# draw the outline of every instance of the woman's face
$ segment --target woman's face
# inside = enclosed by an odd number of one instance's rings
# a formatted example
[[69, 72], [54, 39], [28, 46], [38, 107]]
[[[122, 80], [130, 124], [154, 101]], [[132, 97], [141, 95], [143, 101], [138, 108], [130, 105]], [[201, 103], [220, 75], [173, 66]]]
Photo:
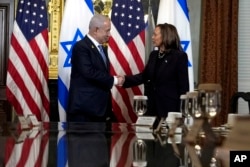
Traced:
[[162, 38], [161, 31], [159, 27], [156, 27], [152, 36], [153, 45], [156, 47], [160, 47], [162, 44]]

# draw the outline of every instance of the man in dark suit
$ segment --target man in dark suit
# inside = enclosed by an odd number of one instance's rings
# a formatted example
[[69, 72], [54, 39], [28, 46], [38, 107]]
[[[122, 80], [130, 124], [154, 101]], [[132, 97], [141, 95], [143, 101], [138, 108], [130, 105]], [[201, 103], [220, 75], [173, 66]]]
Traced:
[[107, 123], [102, 122], [100, 123], [92, 123], [90, 127], [88, 123], [87, 122], [86, 127], [84, 123], [78, 124], [82, 126], [80, 127], [73, 127], [77, 124], [74, 124], [69, 128], [73, 131], [67, 132], [68, 156], [68, 166], [71, 167], [83, 166], [84, 167], [109, 167], [110, 161], [110, 156], [111, 140], [109, 135], [104, 132], [108, 130], [106, 124]]
[[72, 67], [70, 84], [69, 93], [69, 97], [67, 115], [67, 121], [74, 122], [101, 122], [109, 120], [114, 121], [114, 116], [112, 112], [111, 98], [111, 94], [110, 90], [114, 85], [118, 85], [122, 83], [123, 77], [111, 76], [110, 73], [110, 63], [107, 54], [107, 49], [104, 49], [102, 45], [107, 42], [110, 36], [111, 22], [109, 18], [100, 14], [96, 14], [91, 18], [89, 25], [89, 31], [87, 35], [81, 40], [76, 43], [73, 48], [71, 60]]

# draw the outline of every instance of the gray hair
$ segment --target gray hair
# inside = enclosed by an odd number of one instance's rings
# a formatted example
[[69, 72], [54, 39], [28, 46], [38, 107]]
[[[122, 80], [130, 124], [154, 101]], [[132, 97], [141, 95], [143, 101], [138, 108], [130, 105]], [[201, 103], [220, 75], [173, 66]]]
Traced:
[[89, 24], [89, 28], [90, 30], [97, 27], [99, 28], [103, 26], [105, 21], [108, 20], [109, 20], [109, 18], [103, 15], [99, 14], [95, 14], [91, 19]]

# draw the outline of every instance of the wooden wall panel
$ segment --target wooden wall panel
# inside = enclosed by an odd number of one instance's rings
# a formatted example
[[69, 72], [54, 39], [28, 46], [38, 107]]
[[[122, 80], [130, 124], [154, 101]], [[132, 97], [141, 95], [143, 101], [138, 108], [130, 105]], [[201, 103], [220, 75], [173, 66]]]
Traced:
[[1, 0], [0, 5], [0, 115], [2, 119], [0, 121], [10, 120], [11, 118], [11, 109], [10, 105], [6, 100], [6, 81], [7, 63], [9, 51], [9, 42], [13, 27], [14, 15], [14, 1], [16, 0]]

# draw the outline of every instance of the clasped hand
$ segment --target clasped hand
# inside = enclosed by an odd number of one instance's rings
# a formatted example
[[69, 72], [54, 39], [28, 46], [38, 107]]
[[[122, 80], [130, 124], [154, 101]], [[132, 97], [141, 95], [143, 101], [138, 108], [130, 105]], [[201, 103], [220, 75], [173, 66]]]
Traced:
[[117, 76], [118, 82], [117, 86], [122, 86], [125, 80], [125, 77], [123, 76]]

